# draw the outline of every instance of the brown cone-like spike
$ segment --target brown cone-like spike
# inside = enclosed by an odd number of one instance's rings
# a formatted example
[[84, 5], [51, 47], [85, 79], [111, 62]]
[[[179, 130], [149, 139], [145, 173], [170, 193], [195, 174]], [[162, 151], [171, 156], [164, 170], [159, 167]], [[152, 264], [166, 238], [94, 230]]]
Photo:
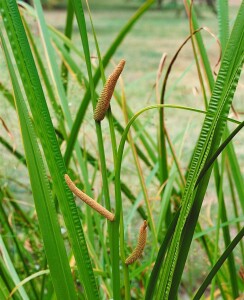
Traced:
[[66, 173], [65, 175], [65, 180], [68, 186], [72, 192], [84, 202], [95, 210], [106, 218], [111, 221], [114, 221], [115, 216], [101, 205], [94, 200], [79, 189], [78, 189], [70, 178]]
[[121, 60], [113, 72], [108, 78], [105, 84], [101, 94], [98, 100], [96, 107], [94, 111], [94, 120], [98, 122], [102, 121], [104, 118], [109, 107], [112, 96], [117, 82], [120, 75], [123, 70], [125, 64], [125, 60]]
[[128, 265], [133, 263], [141, 256], [143, 251], [146, 244], [147, 234], [147, 221], [144, 221], [144, 222], [140, 228], [139, 236], [137, 245], [136, 247], [131, 254], [125, 261], [125, 264]]

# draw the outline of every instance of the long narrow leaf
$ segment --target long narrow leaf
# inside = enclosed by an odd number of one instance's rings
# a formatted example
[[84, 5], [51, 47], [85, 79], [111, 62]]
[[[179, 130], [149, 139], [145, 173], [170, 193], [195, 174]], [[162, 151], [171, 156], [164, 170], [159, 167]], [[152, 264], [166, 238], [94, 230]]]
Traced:
[[29, 117], [27, 109], [15, 74], [1, 30], [0, 35], [8, 67], [14, 90], [17, 110], [22, 133], [22, 137], [27, 159], [27, 164], [31, 182], [32, 190], [35, 202], [36, 209], [43, 238], [47, 257], [57, 297], [64, 297], [68, 299], [75, 299], [76, 297], [74, 286], [65, 248], [57, 218], [55, 211], [54, 201], [53, 201], [47, 177], [39, 148], [36, 139], [34, 130]]
[[214, 117], [207, 114], [205, 119], [199, 139], [195, 150], [187, 180], [186, 186], [182, 201], [182, 208], [176, 228], [175, 233], [170, 246], [167, 257], [165, 261], [160, 279], [160, 285], [157, 299], [167, 298], [169, 295], [170, 289], [175, 292], [177, 290], [174, 284], [173, 279], [177, 261], [179, 254], [180, 242], [186, 220], [189, 214], [194, 201], [194, 188], [198, 175], [206, 161], [209, 154], [218, 146], [225, 124], [225, 119], [227, 116], [234, 93], [240, 74], [240, 70], [243, 60], [244, 41], [243, 37], [244, 31], [243, 27], [244, 17], [244, 3], [242, 3], [234, 28], [223, 59], [212, 97], [211, 98], [208, 112], [214, 114]]
[[210, 284], [213, 278], [216, 274], [222, 265], [239, 242], [240, 242], [244, 235], [244, 226], [239, 233], [236, 236], [218, 260], [208, 275], [199, 289], [195, 295], [193, 299], [196, 300], [200, 299], [208, 285]]
[[[1, 255], [3, 256], [3, 260], [4, 260], [7, 267], [15, 284], [16, 286], [20, 281], [20, 280], [16, 271], [9, 256], [8, 252], [3, 241], [2, 237], [0, 235], [0, 247]], [[24, 288], [22, 286], [19, 290], [20, 295], [21, 295], [24, 300], [29, 300], [29, 298]]]
[[59, 201], [60, 207], [64, 217], [65, 222], [71, 242], [73, 251], [75, 256], [81, 282], [83, 283], [87, 297], [91, 299], [98, 299], [98, 294], [97, 287], [90, 260], [82, 227], [79, 218], [76, 205], [72, 194], [65, 183], [64, 176], [66, 172], [65, 167], [57, 141], [41, 85], [34, 61], [19, 13], [17, 5], [15, 0], [5, 1], [0, 1], [0, 7], [4, 22], [5, 27], [9, 36], [9, 40], [14, 53], [17, 65], [26, 93], [35, 123], [35, 128], [40, 138], [51, 176], [53, 180], [53, 187]]
[[[136, 22], [147, 10], [152, 4], [155, 0], [147, 0], [138, 10], [123, 28], [105, 54], [103, 59], [103, 63], [104, 69], [108, 65], [109, 61], [123, 40], [132, 27]], [[84, 118], [91, 96], [89, 89], [85, 95], [78, 110], [76, 117], [74, 121], [73, 127], [70, 134], [70, 138], [68, 142], [65, 154], [65, 162], [68, 163], [79, 131], [79, 129]], [[94, 76], [94, 85], [97, 85], [100, 78], [100, 68], [98, 68]]]

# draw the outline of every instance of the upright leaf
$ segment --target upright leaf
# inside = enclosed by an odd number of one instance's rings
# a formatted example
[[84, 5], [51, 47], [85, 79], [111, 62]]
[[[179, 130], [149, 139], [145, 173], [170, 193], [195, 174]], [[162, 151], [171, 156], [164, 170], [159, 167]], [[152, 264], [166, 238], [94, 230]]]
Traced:
[[87, 298], [92, 299], [98, 299], [98, 291], [83, 231], [74, 199], [72, 194], [65, 183], [64, 176], [66, 172], [65, 167], [56, 137], [54, 129], [47, 106], [41, 84], [30, 48], [18, 9], [17, 4], [15, 0], [5, 0], [0, 2], [0, 10], [13, 52], [30, 107], [35, 123], [35, 128], [40, 139], [42, 146], [53, 182], [54, 191], [57, 196], [67, 229], [76, 261], [79, 276], [84, 288]]
[[167, 299], [171, 288], [173, 276], [176, 269], [176, 263], [179, 255], [180, 241], [183, 234], [183, 230], [194, 201], [195, 195], [194, 189], [196, 181], [200, 172], [207, 160], [209, 155], [218, 147], [224, 127], [226, 123], [226, 117], [227, 117], [239, 77], [240, 73], [240, 68], [243, 62], [244, 41], [243, 37], [244, 33], [244, 3], [242, 3], [228, 44], [225, 53], [218, 76], [210, 102], [208, 110], [193, 157], [188, 176], [186, 185], [181, 204], [181, 210], [178, 222], [169, 249], [159, 281], [159, 290], [157, 299]]
[[[2, 33], [0, 30], [0, 35], [12, 83], [15, 96], [15, 101], [19, 119], [22, 136], [27, 162], [35, 205], [41, 230], [52, 279], [56, 294], [58, 298], [76, 299], [76, 295], [68, 260], [61, 234], [60, 228], [58, 222], [53, 199], [51, 193], [44, 165], [38, 145], [33, 127], [29, 117], [28, 111], [21, 92], [17, 79]], [[20, 293], [22, 293], [22, 289], [20, 289]]]

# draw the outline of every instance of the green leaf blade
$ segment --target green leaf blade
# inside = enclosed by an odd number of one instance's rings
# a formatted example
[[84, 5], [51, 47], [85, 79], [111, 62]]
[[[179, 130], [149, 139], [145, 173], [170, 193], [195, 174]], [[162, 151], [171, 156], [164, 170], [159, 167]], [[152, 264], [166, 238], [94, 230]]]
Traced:
[[35, 123], [35, 127], [41, 142], [50, 173], [53, 180], [53, 187], [59, 201], [60, 206], [65, 222], [75, 257], [80, 279], [84, 286], [86, 294], [89, 299], [98, 299], [98, 291], [84, 235], [74, 198], [67, 186], [64, 179], [64, 175], [66, 172], [65, 167], [50, 116], [34, 61], [18, 9], [17, 4], [15, 0], [1, 1], [0, 5], [5, 27], [9, 36], [9, 40], [12, 48], [22, 81], [29, 103]]
[[48, 181], [41, 155], [37, 142], [32, 124], [29, 117], [27, 108], [24, 102], [18, 82], [2, 35], [1, 33], [1, 38], [12, 82], [15, 95], [17, 112], [18, 112], [19, 119], [26, 156], [27, 162], [36, 209], [43, 238], [48, 261], [57, 297], [64, 297], [68, 299], [76, 299], [76, 294], [70, 268], [60, 230]]

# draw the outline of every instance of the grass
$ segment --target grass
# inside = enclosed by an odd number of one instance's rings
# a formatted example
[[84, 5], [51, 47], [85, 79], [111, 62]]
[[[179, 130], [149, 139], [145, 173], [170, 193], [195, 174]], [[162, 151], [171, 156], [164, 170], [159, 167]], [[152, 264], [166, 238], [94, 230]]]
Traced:
[[[162, 54], [164, 52], [168, 53], [169, 57], [175, 52], [180, 43], [188, 34], [188, 22], [183, 14], [178, 18], [175, 11], [159, 11], [155, 9], [150, 11], [138, 22], [122, 44], [117, 53], [115, 53], [114, 60], [117, 61], [122, 58], [126, 58], [127, 62], [126, 68], [124, 71], [124, 83], [126, 94], [128, 94], [130, 106], [136, 111], [153, 102], [154, 100], [153, 86], [155, 82], [156, 71]], [[109, 2], [99, 6], [96, 2], [90, 4], [92, 10], [94, 26], [95, 26], [100, 48], [102, 53], [106, 50], [118, 31], [134, 11], [138, 3], [133, 2], [133, 8], [127, 9], [128, 5], [121, 1], [117, 1], [112, 6]], [[194, 66], [190, 70], [176, 87], [172, 96], [168, 96], [167, 101], [172, 103], [185, 104], [193, 107], [196, 103], [194, 88], [199, 87], [199, 83], [195, 75], [196, 73]], [[172, 85], [182, 74], [185, 69], [192, 64], [193, 59], [189, 43], [183, 51], [172, 73], [169, 88], [170, 93]], [[63, 31], [64, 25], [65, 11], [46, 11], [45, 15], [47, 22]], [[71, 77], [69, 103], [72, 115], [75, 115], [79, 101], [79, 96], [81, 91]], [[199, 22], [210, 27], [216, 35], [217, 33], [217, 19], [212, 13], [207, 10], [203, 12], [204, 18]], [[166, 122], [167, 122], [171, 136], [177, 136], [180, 132], [178, 126], [174, 126], [178, 111], [173, 114], [169, 110]], [[218, 56], [218, 47], [211, 37], [204, 33], [204, 37], [207, 43], [211, 44], [209, 54], [211, 60], [214, 65]], [[18, 132], [14, 126], [17, 122], [12, 120], [13, 116], [4, 101], [2, 115], [13, 131]], [[240, 86], [240, 97], [237, 92], [234, 104], [241, 110], [240, 98], [242, 91]], [[75, 26], [73, 40], [78, 44], [79, 35]], [[203, 103], [200, 96], [196, 98], [199, 106], [203, 109]], [[95, 55], [95, 46], [91, 38], [91, 53]], [[234, 17], [237, 7], [232, 7], [230, 16]], [[152, 121], [148, 126], [150, 131], [154, 130]], [[186, 112], [184, 112], [186, 122], [190, 115]], [[1, 80], [5, 83], [8, 82], [7, 76]], [[91, 35], [91, 28], [88, 22], [88, 31]], [[109, 73], [113, 67], [111, 65], [106, 73]], [[7, 169], [3, 159], [3, 170]], [[89, 124], [86, 129], [90, 134]], [[198, 117], [190, 116], [197, 121]], [[34, 30], [38, 30], [33, 22]], [[186, 145], [194, 144], [186, 142]], [[183, 129], [186, 123], [182, 124]], [[190, 80], [191, 85], [187, 85]], [[193, 128], [197, 125], [193, 123]], [[91, 118], [87, 117], [88, 122]], [[20, 142], [17, 146], [21, 147]], [[140, 88], [136, 88], [139, 84]]]
[[[162, 53], [165, 52], [171, 57], [178, 47], [180, 42], [188, 35], [188, 21], [183, 14], [177, 19], [175, 11], [168, 11], [164, 12], [156, 10], [152, 10], [147, 13], [135, 26], [123, 43], [114, 57], [115, 62], [124, 57], [127, 62], [124, 72], [124, 81], [125, 91], [129, 96], [128, 102], [135, 112], [146, 105], [154, 102], [153, 86], [155, 83], [156, 72]], [[91, 3], [94, 25], [102, 54], [114, 38], [116, 34], [132, 13], [134, 9], [126, 9], [126, 5], [119, 3], [116, 10], [116, 5], [100, 7]], [[173, 95], [167, 97], [167, 102], [194, 106], [197, 100], [198, 107], [203, 108], [203, 103], [200, 96], [194, 97], [194, 90], [196, 86], [199, 92], [199, 84], [194, 65], [191, 69], [174, 89]], [[194, 62], [189, 43], [184, 49], [170, 77], [169, 90], [169, 94], [172, 89], [172, 84], [181, 76], [183, 71]], [[47, 21], [56, 26], [62, 30], [63, 22], [65, 13], [61, 11], [53, 12], [46, 12]], [[218, 48], [215, 42], [207, 33], [203, 33], [206, 43], [210, 45], [209, 55], [213, 66], [218, 57]], [[209, 26], [217, 35], [217, 19], [212, 13], [207, 10], [204, 13], [204, 18], [199, 20], [201, 24]], [[178, 115], [177, 110], [174, 114], [176, 119], [170, 111], [166, 121], [170, 131], [171, 136], [177, 136], [180, 132], [180, 128], [174, 125]], [[77, 96], [80, 92], [77, 87], [75, 82], [73, 86], [71, 80], [70, 91], [70, 100], [71, 110], [75, 115], [76, 111], [76, 103], [80, 103]], [[96, 56], [95, 47], [91, 38], [91, 54]], [[79, 36], [76, 28], [73, 40], [78, 43]], [[149, 132], [154, 130], [153, 121], [148, 124]], [[186, 122], [181, 125], [184, 128], [190, 114], [184, 112]], [[232, 7], [232, 16], [234, 16], [236, 11], [236, 7]], [[88, 33], [91, 33], [91, 28], [88, 23]], [[109, 66], [107, 73], [111, 72], [112, 66]], [[190, 116], [197, 121], [198, 117]], [[194, 134], [197, 138], [198, 131]], [[121, 118], [120, 113], [116, 117]], [[236, 100], [238, 106], [240, 101]], [[198, 125], [193, 123], [193, 127]], [[192, 144], [187, 142], [186, 145]], [[88, 126], [87, 130], [90, 131]]]
[[[166, 52], [170, 58], [179, 46], [179, 42], [184, 40], [188, 33], [188, 22], [184, 15], [176, 18], [176, 11], [168, 11], [164, 12], [156, 10], [151, 10], [137, 23], [131, 32], [122, 44], [114, 57], [115, 62], [124, 57], [127, 61], [123, 76], [125, 92], [129, 97], [127, 101], [134, 111], [138, 110], [149, 104], [154, 103], [154, 97], [153, 86], [155, 83], [156, 72], [162, 53]], [[190, 43], [183, 50], [179, 60], [170, 76], [169, 88], [167, 100], [167, 103], [177, 103], [180, 105], [185, 104], [191, 106], [197, 105], [200, 109], [204, 107], [200, 94], [196, 96], [195, 87], [200, 90], [195, 68], [193, 64], [193, 58]], [[118, 31], [128, 18], [134, 9], [126, 9], [126, 5], [119, 3], [112, 6], [106, 3], [101, 7], [91, 2], [90, 6], [92, 10], [94, 24], [101, 52], [103, 53], [116, 35]], [[166, 123], [170, 136], [174, 139], [183, 132], [181, 128], [185, 128], [190, 120], [191, 124], [191, 134], [186, 136], [187, 140], [184, 146], [183, 168], [187, 167], [187, 160], [193, 148], [200, 130], [199, 117], [186, 111], [176, 111], [167, 111]], [[206, 44], [210, 44], [209, 55], [211, 61], [214, 65], [218, 57], [218, 47], [213, 39], [207, 33], [203, 33]], [[216, 35], [217, 33], [217, 18], [206, 9], [203, 19], [199, 22], [210, 27]], [[55, 20], [55, 26], [62, 30], [64, 16], [64, 12], [51, 12], [46, 12], [47, 21], [51, 23]], [[77, 85], [71, 81], [70, 88], [70, 100], [71, 110], [75, 116], [76, 110], [76, 103], [80, 103], [78, 97], [80, 90], [77, 91]], [[147, 130], [153, 134], [155, 133], [155, 125], [154, 112], [149, 112], [147, 116], [143, 117], [147, 123]], [[174, 89], [173, 85], [181, 76], [185, 69], [190, 66], [192, 66]], [[86, 120], [88, 122], [84, 133], [91, 134], [90, 118], [88, 113]], [[124, 166], [126, 173], [134, 173], [133, 170], [127, 167], [131, 163], [127, 162]], [[108, 127], [105, 125], [103, 129], [105, 134], [104, 138], [108, 140]], [[234, 105], [241, 106], [237, 91]], [[181, 120], [181, 127], [175, 125], [177, 119], [183, 115], [184, 116]], [[95, 46], [91, 38], [91, 53], [95, 55]], [[73, 40], [78, 43], [78, 33], [76, 28]], [[237, 8], [232, 6], [231, 15], [234, 17]], [[116, 115], [118, 108], [114, 108], [114, 112], [117, 117], [122, 120], [120, 113]], [[237, 145], [242, 138], [242, 132], [237, 139]], [[91, 36], [91, 28], [88, 23], [88, 32]], [[107, 72], [112, 69], [111, 65]], [[108, 153], [112, 150], [106, 149]], [[94, 148], [92, 144], [90, 149]]]
[[[112, 58], [102, 60], [103, 56], [124, 25], [139, 6], [138, 2], [126, 3], [118, 1], [101, 3], [89, 2], [94, 31], [86, 10], [86, 20], [79, 1], [72, 0], [79, 23], [74, 25], [70, 52], [63, 45], [63, 40], [58, 38], [54, 30], [49, 31], [45, 24], [52, 24], [59, 30], [64, 31], [65, 12], [46, 11], [44, 21], [39, 0], [35, 0], [35, 6], [38, 13], [39, 30], [30, 7], [24, 14], [26, 30], [30, 40], [30, 49], [13, 0], [1, 4], [4, 23], [1, 24], [1, 42], [7, 63], [0, 66], [2, 70], [9, 70], [11, 82], [6, 71], [1, 80], [1, 89], [14, 90], [17, 115], [13, 109], [11, 92], [8, 99], [2, 95], [1, 117], [7, 126], [1, 133], [1, 151], [5, 154], [0, 166], [1, 182], [1, 221], [3, 225], [1, 251], [6, 253], [6, 259], [1, 259], [1, 273], [0, 292], [5, 298], [19, 281], [35, 275], [34, 265], [41, 272], [15, 294], [14, 298], [51, 299], [55, 293], [60, 300], [66, 292], [66, 298], [73, 299], [124, 298], [153, 299], [176, 299], [178, 288], [180, 297], [192, 297], [200, 286], [194, 299], [198, 299], [212, 281], [210, 292], [212, 300], [218, 293], [224, 299], [233, 299], [243, 292], [243, 283], [238, 275], [239, 268], [242, 264], [243, 246], [239, 241], [243, 235], [243, 169], [244, 161], [241, 143], [243, 137], [242, 122], [232, 143], [222, 152], [228, 142], [219, 146], [238, 125], [228, 121], [228, 128], [223, 132], [226, 116], [242, 121], [242, 115], [229, 114], [230, 106], [234, 92], [234, 109], [241, 112], [242, 107], [243, 87], [239, 78], [238, 68], [243, 58], [243, 36], [241, 15], [236, 19], [237, 7], [230, 7], [230, 30], [236, 18], [235, 28], [230, 38], [240, 48], [227, 46], [220, 67], [222, 78], [218, 77], [215, 87], [211, 84], [211, 92], [206, 86], [217, 79], [210, 73], [200, 84], [190, 41], [183, 49], [172, 68], [166, 88], [165, 98], [161, 100], [162, 105], [156, 104], [155, 81], [159, 62], [163, 52], [168, 52], [166, 67], [181, 44], [189, 34], [189, 22], [183, 13], [179, 17], [173, 10], [159, 11], [153, 7], [142, 16], [143, 8], [138, 13], [139, 18], [121, 43], [121, 34], [115, 45], [119, 46]], [[126, 60], [126, 67], [117, 86], [108, 116], [109, 121], [95, 122], [92, 118], [97, 99], [107, 76], [122, 57]], [[115, 214], [115, 222], [106, 222], [86, 205], [74, 201], [64, 181], [64, 173], [69, 174], [79, 187]], [[219, 21], [206, 7], [201, 13], [203, 18], [193, 16], [193, 26], [207, 25], [216, 36], [221, 31], [221, 43], [224, 48], [228, 37], [228, 9], [225, 1], [220, 3]], [[136, 244], [139, 227], [146, 217], [149, 225], [148, 240], [141, 260], [128, 267], [124, 262]], [[81, 121], [76, 116], [84, 94], [91, 92], [92, 104], [87, 111], [69, 161], [65, 151], [74, 136], [75, 126]], [[215, 40], [207, 32], [202, 32], [212, 70], [219, 55], [219, 49]], [[67, 96], [59, 74], [59, 68], [62, 53], [69, 71]], [[193, 111], [178, 109], [190, 107], [205, 110], [204, 101], [201, 92], [205, 88], [210, 107], [206, 115]], [[13, 158], [9, 133], [13, 134], [16, 150], [26, 157], [28, 172], [23, 160]], [[168, 132], [158, 129], [158, 110], [164, 108], [164, 114], [160, 114]], [[100, 66], [102, 79], [97, 88], [94, 67]], [[200, 55], [204, 56], [204, 48], [198, 37], [193, 44], [200, 49]], [[206, 60], [198, 71], [203, 72], [210, 67]], [[30, 271], [23, 269], [23, 263], [28, 258]], [[40, 55], [39, 60], [33, 61], [31, 52]], [[5, 268], [7, 261], [15, 266], [9, 271]], [[162, 146], [165, 138], [167, 147], [161, 151], [156, 143]], [[43, 63], [42, 76], [38, 75], [36, 67], [40, 68]], [[113, 116], [119, 121], [120, 134], [117, 129]], [[32, 225], [38, 218], [40, 229]], [[228, 257], [228, 262], [214, 275]], [[19, 134], [18, 121], [21, 128], [22, 141]], [[59, 104], [63, 112], [63, 118], [59, 112]], [[165, 169], [158, 164], [165, 161]], [[44, 256], [42, 242], [47, 250]], [[97, 45], [93, 40], [93, 35], [98, 40]], [[214, 167], [214, 177], [209, 175]], [[13, 38], [8, 41], [6, 33]], [[235, 93], [235, 84], [240, 81]], [[227, 68], [225, 62], [233, 65]], [[46, 99], [51, 99], [46, 107]], [[164, 67], [162, 78], [166, 75]]]

